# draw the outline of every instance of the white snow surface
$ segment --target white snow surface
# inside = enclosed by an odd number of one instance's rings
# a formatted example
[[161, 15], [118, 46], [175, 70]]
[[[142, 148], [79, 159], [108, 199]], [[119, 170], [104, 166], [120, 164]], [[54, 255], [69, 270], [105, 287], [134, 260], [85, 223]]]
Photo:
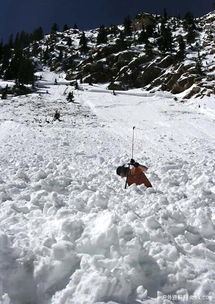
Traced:
[[[149, 94], [139, 89], [119, 93], [115, 96], [103, 86], [82, 85], [81, 90], [74, 91], [75, 103], [68, 103], [66, 96], [73, 88], [59, 75], [43, 70], [38, 92], [27, 96], [13, 97], [0, 101], [0, 294], [0, 304], [120, 304], [215, 303], [215, 165], [214, 161], [215, 143], [215, 104], [213, 98], [195, 99], [183, 103], [166, 93]], [[134, 159], [149, 167], [147, 175], [154, 188], [133, 185], [124, 190], [124, 180], [115, 175], [116, 168], [131, 159], [133, 125], [135, 126], [134, 141]], [[53, 121], [54, 112], [58, 109], [61, 114], [61, 121]], [[56, 78], [59, 85], [53, 85]]]

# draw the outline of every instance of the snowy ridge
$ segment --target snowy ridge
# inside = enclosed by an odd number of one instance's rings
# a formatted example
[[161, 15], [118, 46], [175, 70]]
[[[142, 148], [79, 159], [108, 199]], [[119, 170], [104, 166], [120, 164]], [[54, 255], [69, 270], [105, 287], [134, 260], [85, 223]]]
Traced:
[[[59, 32], [46, 36], [42, 41], [33, 43], [29, 49], [37, 63], [42, 62], [48, 65], [52, 70], [59, 71], [65, 71], [67, 79], [73, 82], [77, 79], [86, 83], [98, 84], [102, 83], [111, 90], [125, 90], [135, 88], [142, 88], [152, 93], [159, 91], [170, 92], [181, 98], [189, 99], [194, 96], [201, 98], [214, 95], [214, 41], [213, 37], [215, 17], [213, 11], [205, 16], [195, 19], [195, 29], [193, 32], [194, 37], [192, 41], [188, 41], [188, 29], [185, 25], [185, 20], [174, 17], [170, 17], [166, 20], [165, 27], [169, 28], [171, 32], [172, 46], [171, 50], [162, 51], [159, 46], [159, 41], [161, 33], [162, 16], [158, 16], [144, 13], [132, 21], [132, 36], [124, 37], [124, 42], [120, 41], [124, 28], [122, 25], [114, 27], [106, 28], [107, 38], [107, 43], [97, 43], [99, 29], [96, 29], [83, 32], [76, 29], [70, 29], [64, 32]], [[153, 28], [153, 34], [147, 39], [147, 43], [140, 40], [142, 27], [146, 30], [148, 22]], [[180, 47], [179, 42], [180, 38], [186, 42], [183, 57], [179, 56]], [[81, 51], [81, 37], [86, 36], [87, 50]], [[146, 21], [140, 27], [140, 20]]]
[[[0, 304], [93, 304], [97, 303], [120, 304], [142, 303], [146, 304], [195, 303], [214, 303], [215, 247], [215, 221], [214, 133], [213, 99], [205, 98], [199, 103], [193, 100], [186, 104], [174, 101], [169, 93], [150, 94], [140, 90], [130, 91], [126, 94], [111, 95], [103, 92], [103, 87], [90, 91], [91, 86], [83, 85], [82, 90], [74, 91], [75, 103], [68, 103], [65, 96], [71, 90], [63, 76], [44, 70], [39, 92], [28, 96], [14, 97], [0, 102], [0, 169]], [[115, 173], [115, 168], [129, 160], [131, 147], [131, 129], [136, 125], [134, 158], [149, 167], [148, 176], [153, 185], [152, 189], [133, 185], [124, 191], [124, 182]], [[52, 121], [56, 108], [61, 112], [61, 121]], [[53, 85], [56, 78], [59, 85]]]

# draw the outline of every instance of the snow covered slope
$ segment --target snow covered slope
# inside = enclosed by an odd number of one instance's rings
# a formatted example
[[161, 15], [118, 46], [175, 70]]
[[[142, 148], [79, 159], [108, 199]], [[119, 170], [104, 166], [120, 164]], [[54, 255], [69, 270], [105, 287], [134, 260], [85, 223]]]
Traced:
[[[215, 61], [214, 44], [215, 10], [206, 15], [194, 20], [190, 14], [182, 18], [170, 17], [166, 18], [157, 15], [142, 13], [132, 20], [131, 36], [127, 35], [123, 25], [109, 27], [102, 30], [106, 37], [102, 43], [97, 40], [101, 29], [96, 29], [83, 32], [77, 29], [69, 29], [63, 32], [58, 32], [47, 35], [40, 41], [36, 41], [29, 46], [27, 53], [31, 55], [38, 67], [42, 64], [48, 65], [52, 71], [65, 71], [67, 79], [73, 82], [79, 80], [85, 83], [104, 84], [111, 90], [124, 90], [138, 88], [151, 92], [164, 91], [177, 95], [183, 93], [183, 99], [189, 99], [194, 96], [198, 98], [209, 97], [215, 95]], [[168, 47], [164, 41], [169, 42]], [[85, 39], [83, 45], [83, 35]]]
[[[148, 94], [139, 89], [119, 93], [115, 96], [100, 86], [82, 85], [82, 89], [75, 92], [75, 103], [68, 103], [66, 96], [72, 89], [62, 77], [44, 69], [43, 78], [39, 83], [39, 93], [0, 101], [0, 278], [0, 304], [84, 304], [107, 303], [111, 304], [158, 303], [214, 303], [215, 265], [215, 179], [214, 175], [215, 127], [215, 107], [213, 98], [190, 101], [187, 105], [175, 100], [170, 93]], [[124, 181], [114, 174], [116, 167], [129, 161], [131, 154], [132, 126], [136, 126], [134, 158], [149, 167], [148, 176], [153, 185], [151, 189], [134, 185], [125, 190]], [[52, 121], [56, 110], [60, 111], [62, 121]], [[59, 85], [53, 85], [56, 78]]]

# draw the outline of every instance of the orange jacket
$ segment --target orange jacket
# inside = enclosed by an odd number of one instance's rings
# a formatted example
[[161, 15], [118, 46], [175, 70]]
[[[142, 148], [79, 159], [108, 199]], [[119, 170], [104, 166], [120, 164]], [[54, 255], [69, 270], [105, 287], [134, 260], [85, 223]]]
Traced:
[[137, 166], [139, 167], [135, 167], [129, 170], [131, 171], [128, 173], [127, 182], [129, 186], [133, 184], [139, 185], [143, 184], [147, 187], [152, 187], [151, 183], [150, 182], [144, 173], [147, 169], [146, 167], [142, 166]]

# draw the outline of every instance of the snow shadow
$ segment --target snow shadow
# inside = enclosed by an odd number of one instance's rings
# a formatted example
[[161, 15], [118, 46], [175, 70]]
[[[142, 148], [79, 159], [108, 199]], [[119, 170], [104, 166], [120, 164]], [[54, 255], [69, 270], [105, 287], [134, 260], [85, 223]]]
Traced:
[[2, 286], [0, 293], [0, 299], [1, 297], [1, 291], [3, 294], [7, 294], [12, 303], [17, 304], [37, 304], [37, 288], [34, 279], [33, 275], [34, 267], [32, 258], [26, 259], [25, 257], [25, 261], [21, 261], [17, 255], [12, 248], [10, 248], [8, 239], [6, 235], [0, 232], [0, 286]]

